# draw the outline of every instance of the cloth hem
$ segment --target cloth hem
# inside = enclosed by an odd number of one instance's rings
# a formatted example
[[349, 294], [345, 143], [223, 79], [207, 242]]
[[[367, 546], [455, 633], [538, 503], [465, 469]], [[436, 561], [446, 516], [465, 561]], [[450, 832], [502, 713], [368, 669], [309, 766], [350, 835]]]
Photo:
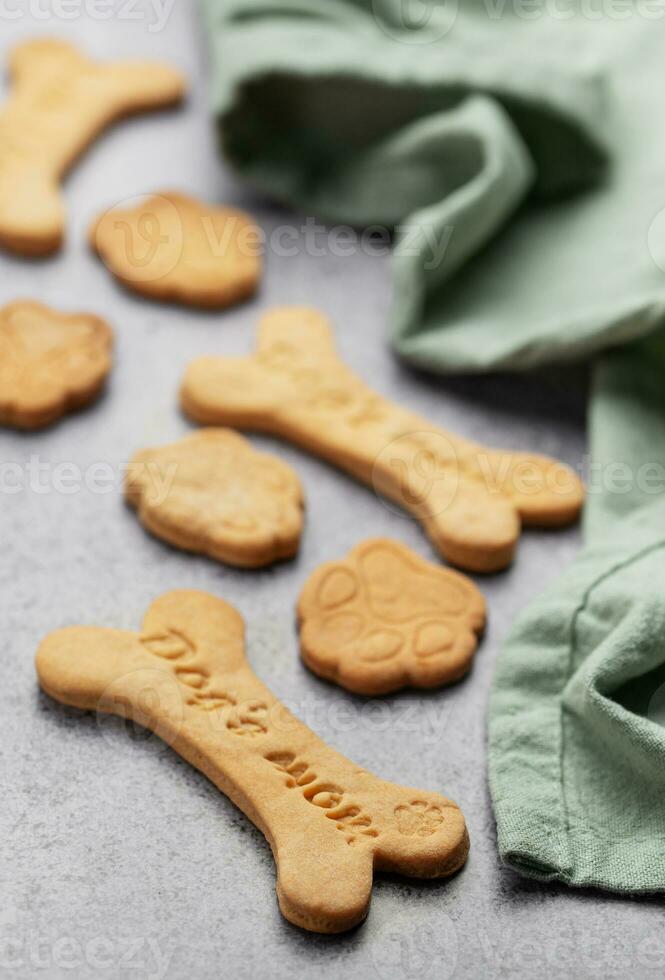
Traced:
[[[663, 530], [643, 527], [630, 520], [625, 525], [626, 534], [611, 548], [590, 547], [564, 576], [549, 598], [539, 603], [538, 622], [529, 623], [530, 609], [517, 625], [523, 650], [513, 646], [510, 671], [498, 669], [490, 710], [490, 787], [496, 816], [499, 851], [503, 862], [521, 875], [540, 881], [556, 881], [579, 887], [598, 887], [618, 893], [665, 892], [665, 867], [662, 860], [662, 837], [651, 837], [643, 843], [652, 845], [626, 865], [623, 843], [609, 831], [606, 836], [596, 828], [571, 822], [564, 771], [566, 706], [561, 702], [575, 648], [577, 619], [585, 609], [596, 587], [640, 558], [665, 545]], [[566, 614], [567, 643], [544, 654], [553, 663], [537, 664], [530, 657], [530, 633], [549, 621], [561, 623], [562, 606], [574, 602]], [[597, 841], [604, 841], [602, 864], [595, 859]], [[604, 554], [604, 572], [598, 574], [598, 558]]]

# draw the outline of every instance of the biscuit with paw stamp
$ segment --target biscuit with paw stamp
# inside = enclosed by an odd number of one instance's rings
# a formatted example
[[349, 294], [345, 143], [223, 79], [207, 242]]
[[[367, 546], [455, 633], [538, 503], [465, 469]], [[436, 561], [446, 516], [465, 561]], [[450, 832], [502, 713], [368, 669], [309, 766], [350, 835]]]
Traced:
[[148, 61], [95, 63], [66, 42], [53, 39], [38, 39], [19, 44], [10, 54], [11, 95], [0, 110], [0, 245], [21, 255], [46, 255], [58, 249], [63, 239], [65, 219], [60, 183], [69, 168], [101, 131], [121, 117], [172, 105], [181, 100], [185, 90], [184, 76], [169, 66]]
[[136, 509], [143, 527], [158, 537], [179, 548], [208, 555], [217, 560], [241, 567], [259, 567], [295, 555], [298, 550], [303, 522], [303, 495], [300, 481], [290, 466], [273, 456], [255, 451], [247, 439], [231, 430], [211, 429], [195, 433], [174, 444], [137, 453], [129, 463], [126, 480], [126, 499]]
[[335, 352], [332, 334], [325, 317], [313, 309], [288, 307], [271, 310], [261, 321], [257, 353], [248, 357], [202, 357], [189, 366], [180, 392], [183, 410], [198, 423], [266, 431], [290, 440], [338, 466], [418, 518], [441, 554], [455, 565], [477, 572], [495, 572], [510, 564], [523, 524], [561, 526], [577, 519], [584, 497], [582, 483], [570, 468], [548, 457], [518, 452], [494, 450], [455, 435], [375, 393], [346, 367]]
[[182, 194], [166, 192], [139, 200], [130, 207], [116, 207], [103, 214], [90, 228], [90, 244], [114, 275], [124, 286], [149, 298], [202, 308], [223, 308], [247, 299], [256, 292], [261, 272], [261, 259], [258, 248], [258, 227], [250, 216], [234, 208], [208, 205]]
[[[150, 607], [141, 632], [75, 627], [53, 633], [41, 643], [35, 663], [43, 691], [66, 705], [119, 715], [150, 729], [201, 771], [251, 819], [269, 841], [277, 866], [277, 893], [282, 914], [292, 923], [314, 932], [335, 933], [352, 928], [368, 914], [374, 870], [425, 878], [447, 877], [465, 864], [469, 843], [464, 819], [457, 805], [435, 792], [407, 788], [376, 777], [336, 752], [289, 712], [253, 673], [244, 656], [244, 624], [238, 612], [226, 602], [201, 592], [180, 591], [163, 595]], [[224, 846], [218, 838], [211, 846]]]
[[20, 300], [0, 309], [0, 424], [26, 430], [45, 427], [64, 415], [89, 403], [99, 394], [112, 367], [113, 334], [110, 327], [101, 318], [88, 314], [69, 314], [57, 312], [39, 303]]
[[430, 564], [400, 543], [385, 538], [363, 541], [342, 561], [330, 562], [317, 569], [305, 584], [298, 605], [301, 651], [304, 662], [317, 674], [363, 696], [385, 694], [407, 686], [432, 688], [456, 681], [469, 671], [486, 618], [484, 598], [474, 584], [462, 574]]

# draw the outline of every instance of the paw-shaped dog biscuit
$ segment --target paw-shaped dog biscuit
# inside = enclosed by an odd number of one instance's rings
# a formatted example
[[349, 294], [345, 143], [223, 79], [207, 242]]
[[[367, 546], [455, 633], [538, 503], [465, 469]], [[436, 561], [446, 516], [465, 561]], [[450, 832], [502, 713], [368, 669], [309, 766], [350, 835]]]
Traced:
[[38, 39], [19, 44], [10, 54], [11, 95], [0, 111], [0, 245], [21, 255], [43, 255], [55, 251], [62, 243], [65, 221], [60, 182], [70, 167], [99, 133], [118, 118], [174, 104], [183, 97], [185, 86], [182, 74], [165, 65], [143, 61], [96, 64], [68, 43], [52, 39]]
[[128, 288], [151, 298], [205, 308], [222, 308], [244, 300], [256, 291], [262, 271], [257, 241], [258, 228], [250, 216], [234, 208], [209, 206], [182, 194], [167, 192], [144, 199], [129, 209], [116, 208], [109, 210], [94, 223], [90, 231], [91, 244], [117, 279]]
[[303, 496], [300, 482], [291, 467], [273, 456], [256, 452], [244, 437], [230, 430], [212, 429], [195, 433], [174, 444], [137, 453], [127, 468], [126, 499], [137, 511], [142, 524], [152, 533], [179, 548], [204, 554], [223, 562], [242, 567], [259, 567], [294, 555], [298, 549], [303, 523]]
[[544, 456], [493, 450], [456, 436], [378, 395], [353, 374], [337, 356], [327, 319], [313, 309], [288, 307], [271, 310], [261, 323], [257, 353], [245, 358], [204, 356], [190, 365], [182, 385], [181, 400], [185, 412], [199, 423], [258, 429], [280, 435], [327, 459], [411, 512], [421, 522], [438, 550], [452, 563], [473, 571], [490, 572], [504, 568], [512, 559], [522, 523], [557, 526], [576, 520], [583, 501], [583, 484], [570, 468]]
[[118, 714], [155, 732], [232, 799], [261, 830], [270, 843], [277, 866], [277, 894], [284, 917], [305, 929], [328, 933], [341, 932], [359, 923], [368, 912], [374, 870], [425, 878], [449, 876], [463, 865], [470, 847], [464, 819], [457, 805], [437, 793], [406, 788], [373, 776], [336, 752], [291, 714], [254, 675], [244, 656], [244, 627], [241, 617], [229, 604], [204, 593], [183, 591], [165, 594], [150, 607], [141, 632], [74, 627], [48, 635], [39, 648], [36, 667], [42, 688], [53, 698], [77, 708]]
[[307, 580], [298, 603], [302, 660], [316, 673], [360, 695], [387, 694], [406, 686], [431, 688], [454, 682], [469, 670], [485, 620], [485, 602], [479, 590], [463, 575], [426, 562], [402, 544], [386, 539], [367, 540], [354, 548], [346, 559], [320, 566]]
[[65, 414], [91, 402], [101, 390], [112, 365], [112, 330], [101, 318], [86, 314], [62, 314], [35, 302], [14, 302], [0, 310], [0, 424], [22, 429], [37, 429], [50, 424]]

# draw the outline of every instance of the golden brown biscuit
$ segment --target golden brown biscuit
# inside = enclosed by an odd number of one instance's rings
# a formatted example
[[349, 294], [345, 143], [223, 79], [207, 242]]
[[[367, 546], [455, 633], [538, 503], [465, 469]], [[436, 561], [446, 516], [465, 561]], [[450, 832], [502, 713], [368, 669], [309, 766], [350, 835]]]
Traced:
[[284, 917], [307, 930], [331, 933], [348, 930], [367, 915], [374, 869], [423, 878], [448, 876], [465, 864], [469, 844], [464, 819], [456, 804], [436, 793], [402, 787], [378, 778], [344, 758], [295, 718], [254, 675], [244, 656], [244, 629], [241, 617], [231, 605], [201, 592], [180, 591], [164, 595], [151, 605], [141, 632], [75, 627], [48, 635], [38, 650], [36, 666], [42, 688], [55, 699], [78, 708], [120, 715], [151, 729], [233, 800], [267, 837], [277, 863], [277, 894]]
[[522, 523], [553, 526], [568, 524], [577, 518], [583, 501], [583, 485], [571, 469], [545, 456], [493, 450], [459, 437], [374, 393], [344, 365], [335, 352], [331, 331], [325, 318], [314, 309], [285, 307], [272, 310], [262, 319], [257, 354], [246, 358], [202, 357], [189, 366], [181, 391], [182, 407], [191, 418], [203, 424], [224, 424], [276, 433], [327, 459], [411, 512], [423, 525], [439, 552], [454, 564], [473, 571], [490, 572], [504, 568], [512, 559]]
[[466, 576], [428, 563], [402, 544], [386, 539], [372, 539], [357, 545], [346, 559], [321, 565], [307, 580], [298, 603], [301, 651], [305, 663], [316, 673], [359, 695], [383, 695], [406, 686], [432, 688], [456, 681], [469, 670], [486, 617], [484, 597]]
[[117, 279], [128, 288], [151, 298], [205, 308], [222, 308], [245, 300], [256, 291], [261, 273], [261, 261], [257, 246], [258, 227], [249, 215], [230, 207], [212, 207], [182, 194], [167, 192], [140, 200], [129, 209], [114, 208], [102, 215], [90, 228], [90, 243]]
[[303, 522], [303, 496], [300, 482], [291, 467], [273, 456], [257, 453], [245, 438], [229, 429], [212, 429], [193, 434], [174, 444], [137, 453], [127, 467], [126, 496], [146, 529], [174, 546], [241, 567], [259, 567], [295, 555], [298, 550]]
[[46, 426], [68, 413], [92, 401], [101, 390], [112, 366], [113, 335], [111, 329], [101, 318], [88, 314], [62, 314], [36, 302], [20, 301], [0, 309], [0, 424], [22, 429], [34, 429]]
[[59, 185], [67, 170], [101, 131], [118, 118], [174, 104], [182, 98], [186, 86], [182, 74], [165, 65], [144, 61], [97, 64], [67, 43], [53, 39], [41, 39], [20, 43], [10, 54], [10, 70], [13, 86], [10, 97], [0, 111], [0, 245], [22, 255], [43, 255], [55, 251], [61, 244], [65, 226], [64, 208]]

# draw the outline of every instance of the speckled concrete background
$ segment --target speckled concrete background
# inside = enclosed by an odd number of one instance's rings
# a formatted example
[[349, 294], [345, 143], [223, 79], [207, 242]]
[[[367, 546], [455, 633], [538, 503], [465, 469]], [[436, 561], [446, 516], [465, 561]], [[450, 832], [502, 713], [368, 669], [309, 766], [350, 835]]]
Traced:
[[[170, 441], [189, 430], [176, 407], [176, 390], [185, 364], [200, 353], [248, 351], [259, 311], [275, 303], [315, 303], [335, 320], [340, 350], [351, 365], [383, 392], [464, 434], [498, 445], [548, 451], [581, 467], [585, 450], [583, 374], [438, 382], [396, 364], [387, 347], [385, 326], [390, 284], [387, 260], [362, 254], [310, 256], [301, 244], [292, 258], [269, 255], [264, 287], [257, 301], [223, 315], [206, 315], [142, 302], [121, 292], [85, 246], [85, 230], [95, 212], [136, 193], [173, 187], [250, 207], [267, 230], [303, 220], [252, 197], [219, 165], [207, 106], [204, 43], [193, 4], [178, 0], [163, 30], [155, 31], [152, 5], [116, 1], [114, 18], [95, 21], [93, 3], [69, 4], [81, 16], [63, 21], [53, 0], [27, 1], [4, 5], [0, 23], [1, 58], [17, 39], [36, 33], [57, 34], [82, 43], [96, 57], [163, 56], [183, 67], [193, 82], [185, 110], [125, 122], [99, 142], [66, 184], [71, 229], [67, 249], [56, 259], [31, 264], [0, 258], [0, 302], [29, 296], [66, 309], [92, 310], [108, 318], [118, 333], [117, 365], [107, 396], [93, 408], [39, 435], [0, 434], [0, 463], [20, 463], [25, 489], [0, 499], [0, 614], [3, 673], [0, 748], [2, 758], [0, 976], [16, 977], [211, 978], [222, 977], [363, 976], [397, 980], [496, 977], [657, 977], [665, 972], [662, 908], [658, 903], [630, 901], [527, 883], [499, 866], [486, 780], [486, 707], [496, 653], [516, 613], [569, 563], [578, 546], [578, 532], [525, 534], [514, 569], [482, 582], [492, 621], [470, 677], [454, 688], [431, 696], [406, 694], [371, 703], [351, 696], [311, 676], [298, 660], [293, 609], [301, 585], [317, 563], [342, 555], [365, 535], [394, 535], [428, 558], [433, 554], [419, 527], [337, 472], [291, 448], [257, 437], [297, 467], [308, 497], [307, 529], [298, 561], [266, 571], [247, 574], [169, 549], [144, 534], [117, 492], [57, 492], [58, 464], [73, 461], [84, 475], [98, 461], [120, 470], [135, 448]], [[277, 910], [272, 856], [260, 833], [203, 778], [154, 739], [133, 740], [114, 724], [62, 709], [37, 691], [32, 657], [43, 634], [72, 622], [135, 628], [152, 598], [173, 587], [204, 588], [235, 603], [249, 622], [249, 657], [259, 675], [324, 737], [360, 763], [397, 782], [439, 790], [460, 801], [469, 825], [473, 845], [467, 868], [450, 883], [423, 884], [379, 878], [368, 923], [348, 936], [328, 938], [304, 934], [284, 921]]]

